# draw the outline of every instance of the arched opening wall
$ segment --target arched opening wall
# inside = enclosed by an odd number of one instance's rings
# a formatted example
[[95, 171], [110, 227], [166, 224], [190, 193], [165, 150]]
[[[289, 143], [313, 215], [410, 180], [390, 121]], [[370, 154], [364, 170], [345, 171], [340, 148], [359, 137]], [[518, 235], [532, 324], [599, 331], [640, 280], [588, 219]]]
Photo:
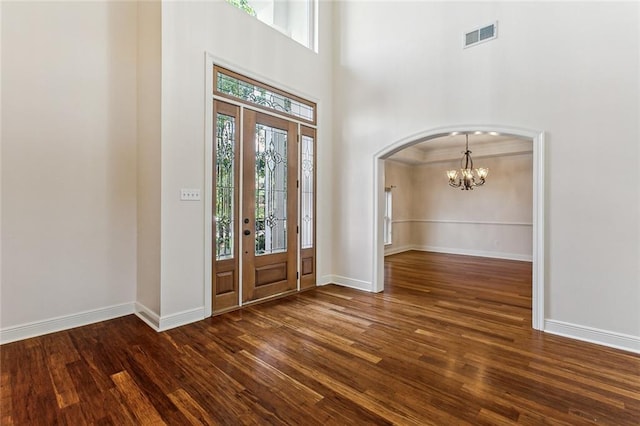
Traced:
[[384, 160], [388, 158], [395, 153], [416, 144], [431, 140], [457, 132], [461, 133], [470, 132], [495, 132], [503, 135], [532, 140], [533, 144], [533, 172], [532, 179], [533, 191], [532, 210], [533, 237], [532, 258], [533, 264], [532, 287], [532, 327], [539, 330], [544, 329], [545, 293], [545, 249], [544, 238], [545, 234], [544, 183], [544, 132], [505, 126], [487, 125], [454, 126], [442, 127], [426, 130], [395, 142], [376, 153], [373, 160], [374, 180], [373, 196], [374, 204], [373, 234], [374, 238], [372, 257], [373, 270], [372, 291], [379, 292], [384, 290], [384, 245], [383, 241], [384, 191]]
[[[334, 39], [331, 180], [322, 182], [332, 192], [331, 204], [324, 207], [331, 212], [331, 257], [325, 281], [370, 291], [382, 289], [382, 263], [381, 222], [382, 164], [387, 155], [417, 141], [469, 127], [464, 124], [500, 124], [534, 140], [537, 161], [544, 164], [543, 187], [537, 187], [536, 219], [536, 278], [537, 290], [535, 308], [536, 327], [549, 332], [640, 352], [640, 268], [640, 192], [636, 191], [640, 167], [639, 38], [639, 4], [625, 3], [499, 2], [468, 2], [465, 6], [444, 2], [334, 2]], [[466, 49], [461, 45], [465, 31], [497, 20], [499, 38]], [[589, 31], [595, 26], [607, 29], [599, 32]], [[496, 126], [483, 126], [487, 130], [498, 130]]]

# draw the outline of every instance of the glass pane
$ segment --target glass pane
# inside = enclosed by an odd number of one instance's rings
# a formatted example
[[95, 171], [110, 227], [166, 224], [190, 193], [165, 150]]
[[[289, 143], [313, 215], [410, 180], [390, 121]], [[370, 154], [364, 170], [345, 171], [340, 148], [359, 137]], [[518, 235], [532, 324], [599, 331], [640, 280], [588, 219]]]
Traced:
[[392, 244], [392, 194], [391, 190], [385, 189], [385, 211], [383, 231], [384, 233], [384, 244]]
[[216, 195], [215, 206], [216, 211], [215, 218], [215, 230], [216, 260], [233, 258], [234, 246], [234, 201], [235, 189], [234, 185], [235, 133], [235, 117], [217, 114], [216, 129], [216, 174], [215, 191]]
[[302, 182], [301, 195], [302, 199], [301, 206], [301, 249], [313, 248], [313, 220], [314, 182], [313, 178], [314, 164], [314, 138], [303, 135], [301, 147], [302, 151]]
[[255, 179], [256, 183], [255, 238], [255, 255], [262, 255], [287, 251], [287, 131], [258, 124], [256, 128], [256, 162]]
[[314, 107], [301, 102], [284, 95], [271, 91], [267, 89], [225, 74], [217, 71], [217, 91], [279, 112], [283, 112], [310, 121], [314, 121]]
[[231, 4], [244, 11], [248, 14], [257, 18], [261, 21], [310, 49], [314, 48], [312, 27], [314, 23], [313, 14], [314, 8], [314, 0], [226, 0]]

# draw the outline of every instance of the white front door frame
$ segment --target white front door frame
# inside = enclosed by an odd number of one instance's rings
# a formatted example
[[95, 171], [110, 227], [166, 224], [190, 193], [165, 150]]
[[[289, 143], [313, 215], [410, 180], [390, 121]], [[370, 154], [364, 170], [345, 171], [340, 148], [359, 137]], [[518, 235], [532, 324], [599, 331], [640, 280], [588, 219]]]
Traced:
[[545, 294], [545, 175], [545, 136], [544, 132], [498, 125], [458, 125], [435, 128], [427, 130], [400, 140], [382, 149], [374, 155], [374, 211], [373, 272], [372, 291], [377, 292], [384, 291], [384, 259], [383, 228], [384, 206], [384, 160], [396, 152], [418, 143], [449, 135], [454, 132], [469, 133], [478, 131], [487, 133], [494, 132], [504, 135], [533, 140], [533, 236], [532, 259], [533, 263], [532, 280], [532, 328], [539, 330], [544, 330]]

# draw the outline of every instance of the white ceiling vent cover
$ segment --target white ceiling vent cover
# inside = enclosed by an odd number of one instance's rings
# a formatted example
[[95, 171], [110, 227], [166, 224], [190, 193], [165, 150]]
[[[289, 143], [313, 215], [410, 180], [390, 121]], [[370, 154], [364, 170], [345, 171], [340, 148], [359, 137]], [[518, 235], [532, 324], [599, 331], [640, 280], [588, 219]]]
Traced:
[[498, 21], [475, 29], [464, 34], [463, 41], [464, 42], [463, 47], [465, 48], [469, 47], [492, 40], [497, 38], [497, 27]]

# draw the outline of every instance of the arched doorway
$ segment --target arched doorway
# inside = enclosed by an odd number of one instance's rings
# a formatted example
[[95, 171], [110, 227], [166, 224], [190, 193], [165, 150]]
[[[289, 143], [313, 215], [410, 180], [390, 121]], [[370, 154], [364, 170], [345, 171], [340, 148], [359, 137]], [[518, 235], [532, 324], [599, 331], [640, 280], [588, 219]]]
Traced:
[[544, 173], [545, 167], [544, 152], [545, 132], [526, 129], [495, 125], [458, 125], [430, 129], [397, 141], [376, 153], [374, 157], [374, 230], [373, 259], [373, 278], [372, 287], [375, 292], [384, 291], [384, 250], [383, 239], [384, 195], [384, 160], [395, 153], [416, 144], [449, 135], [456, 132], [463, 133], [482, 132], [513, 136], [519, 138], [530, 139], [533, 143], [533, 198], [532, 202], [533, 234], [532, 260], [533, 264], [532, 285], [532, 328], [539, 330], [544, 330], [545, 286], [545, 249], [544, 238], [545, 234]]

